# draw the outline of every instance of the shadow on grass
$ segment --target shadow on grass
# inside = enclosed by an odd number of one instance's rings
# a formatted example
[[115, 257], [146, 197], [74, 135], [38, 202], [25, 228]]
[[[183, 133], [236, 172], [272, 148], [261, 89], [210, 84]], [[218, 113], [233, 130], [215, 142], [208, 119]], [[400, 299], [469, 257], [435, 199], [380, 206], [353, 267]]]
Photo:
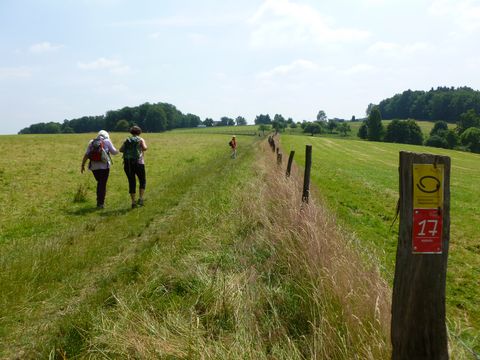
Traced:
[[68, 215], [81, 216], [97, 212], [99, 216], [107, 217], [114, 216], [123, 215], [127, 213], [131, 210], [130, 208], [112, 209], [108, 210], [102, 209], [98, 209], [95, 207], [86, 207], [78, 209], [72, 210], [74, 209], [68, 209], [65, 211]]

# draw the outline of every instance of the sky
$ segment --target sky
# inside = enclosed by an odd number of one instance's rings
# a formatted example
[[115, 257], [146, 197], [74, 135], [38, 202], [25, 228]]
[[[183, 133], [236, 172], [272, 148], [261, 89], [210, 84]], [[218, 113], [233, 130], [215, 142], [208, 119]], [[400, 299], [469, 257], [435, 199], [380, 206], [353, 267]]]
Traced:
[[214, 119], [242, 116], [251, 124], [257, 114], [281, 114], [296, 121], [313, 120], [320, 109], [330, 118], [364, 117], [367, 106], [406, 90], [426, 90], [440, 86], [467, 86], [480, 90], [480, 0], [228, 0], [0, 0], [0, 134], [14, 134], [31, 124], [104, 114], [108, 111], [146, 103], [167, 102], [176, 106], [180, 111]]

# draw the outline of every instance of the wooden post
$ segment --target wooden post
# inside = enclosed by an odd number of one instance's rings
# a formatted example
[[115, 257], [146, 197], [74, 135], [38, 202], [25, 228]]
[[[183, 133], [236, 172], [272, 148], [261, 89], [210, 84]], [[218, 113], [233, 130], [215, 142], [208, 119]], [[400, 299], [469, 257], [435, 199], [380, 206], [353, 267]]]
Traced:
[[282, 153], [278, 152], [277, 153], [277, 164], [280, 165], [282, 164]]
[[400, 220], [394, 284], [393, 288], [391, 334], [393, 360], [422, 359], [448, 359], [448, 345], [445, 308], [446, 275], [448, 254], [450, 221], [450, 158], [446, 156], [400, 152], [400, 200], [399, 204]]
[[291, 172], [291, 168], [295, 152], [295, 151], [292, 150], [290, 153], [287, 166], [286, 175], [288, 177], [289, 177]]
[[305, 164], [304, 181], [302, 199], [303, 202], [308, 203], [309, 199], [310, 177], [311, 168], [312, 152], [312, 145], [306, 145], [306, 153]]

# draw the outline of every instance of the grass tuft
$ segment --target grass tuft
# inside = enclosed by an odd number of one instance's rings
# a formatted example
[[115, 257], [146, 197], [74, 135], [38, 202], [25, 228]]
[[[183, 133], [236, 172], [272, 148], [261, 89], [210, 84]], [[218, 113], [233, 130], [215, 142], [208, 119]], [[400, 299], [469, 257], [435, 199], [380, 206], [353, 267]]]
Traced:
[[85, 184], [80, 184], [78, 187], [73, 199], [73, 202], [76, 203], [82, 203], [87, 202], [88, 188], [89, 187]]

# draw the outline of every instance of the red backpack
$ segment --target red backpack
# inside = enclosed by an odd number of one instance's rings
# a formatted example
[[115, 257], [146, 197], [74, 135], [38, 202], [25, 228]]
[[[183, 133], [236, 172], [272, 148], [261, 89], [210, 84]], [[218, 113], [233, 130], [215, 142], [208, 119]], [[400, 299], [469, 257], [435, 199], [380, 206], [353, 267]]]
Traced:
[[96, 161], [101, 162], [99, 161], [104, 161], [105, 157], [104, 153], [106, 153], [104, 149], [104, 140], [102, 137], [98, 137], [94, 139], [93, 139], [91, 144], [91, 148], [89, 152], [88, 157], [91, 161]]

